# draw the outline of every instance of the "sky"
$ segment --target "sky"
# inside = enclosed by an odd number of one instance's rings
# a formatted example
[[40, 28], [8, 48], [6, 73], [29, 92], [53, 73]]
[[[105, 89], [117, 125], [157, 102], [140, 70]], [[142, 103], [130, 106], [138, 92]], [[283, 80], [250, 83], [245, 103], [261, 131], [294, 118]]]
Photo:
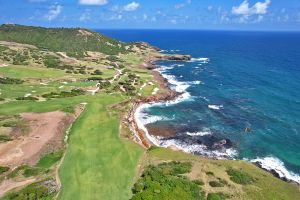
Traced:
[[80, 27], [96, 29], [193, 29], [216, 30], [259, 30], [300, 31], [300, 0], [63, 0], [0, 0], [0, 24], [10, 23], [28, 25], [51, 27]]

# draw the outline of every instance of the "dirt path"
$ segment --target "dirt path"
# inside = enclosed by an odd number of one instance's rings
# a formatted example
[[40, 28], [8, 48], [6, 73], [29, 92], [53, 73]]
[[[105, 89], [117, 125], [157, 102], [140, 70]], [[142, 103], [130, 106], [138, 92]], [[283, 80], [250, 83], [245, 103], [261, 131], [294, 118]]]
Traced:
[[34, 179], [29, 179], [27, 180], [18, 182], [11, 180], [6, 180], [2, 181], [1, 185], [0, 186], [0, 197], [1, 197], [7, 192], [15, 188], [27, 185], [28, 184], [32, 183], [36, 180]]

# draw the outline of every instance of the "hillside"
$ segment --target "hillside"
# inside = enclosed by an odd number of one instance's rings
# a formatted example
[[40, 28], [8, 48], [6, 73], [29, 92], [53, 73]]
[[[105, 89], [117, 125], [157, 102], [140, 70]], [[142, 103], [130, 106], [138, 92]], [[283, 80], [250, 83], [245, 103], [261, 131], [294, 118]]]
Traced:
[[86, 51], [90, 51], [99, 52], [106, 54], [110, 54], [114, 55], [121, 52], [125, 52], [125, 48], [123, 43], [100, 34], [89, 30], [78, 28], [49, 28], [26, 26], [10, 24], [8, 25], [0, 25], [0, 40], [25, 44], [30, 44], [42, 49], [45, 49], [56, 52], [66, 52], [71, 55], [73, 54], [83, 56]]
[[10, 200], [27, 199], [70, 199], [74, 200], [103, 199], [165, 199], [277, 199], [286, 200], [300, 198], [300, 189], [295, 185], [284, 182], [250, 163], [239, 161], [212, 160], [172, 150], [153, 147], [145, 150], [130, 129], [130, 120], [128, 114], [137, 99], [158, 98], [170, 91], [165, 87], [165, 83], [155, 70], [151, 61], [156, 59], [175, 60], [189, 58], [184, 56], [160, 54], [158, 50], [145, 43], [135, 43], [125, 44], [85, 29], [47, 28], [12, 25], [1, 25], [0, 30], [0, 199]]

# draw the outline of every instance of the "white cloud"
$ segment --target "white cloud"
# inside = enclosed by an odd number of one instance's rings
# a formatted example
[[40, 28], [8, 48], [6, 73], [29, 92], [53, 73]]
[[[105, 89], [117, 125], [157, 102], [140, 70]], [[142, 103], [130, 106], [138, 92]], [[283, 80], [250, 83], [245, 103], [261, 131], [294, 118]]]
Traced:
[[57, 18], [62, 11], [63, 7], [57, 3], [56, 3], [52, 5], [51, 5], [48, 10], [48, 12], [45, 16], [48, 21], [51, 21]]
[[132, 2], [124, 6], [124, 10], [127, 11], [134, 11], [140, 7], [140, 4], [135, 2]]
[[187, 4], [191, 4], [192, 2], [192, 0], [186, 0], [185, 2], [177, 4], [174, 6], [177, 10], [178, 9], [185, 7]]
[[84, 22], [91, 20], [90, 14], [90, 10], [86, 9], [88, 10], [85, 10], [84, 14], [83, 12], [79, 19], [79, 21]]
[[177, 24], [177, 20], [173, 19], [171, 21], [172, 24]]
[[101, 6], [106, 4], [109, 2], [106, 0], [79, 0], [79, 4], [84, 5], [96, 5]]
[[208, 11], [211, 11], [213, 8], [213, 6], [208, 6], [207, 10], [208, 8]]
[[255, 3], [252, 7], [250, 7], [248, 2], [249, 1], [245, 0], [238, 6], [236, 6], [232, 7], [232, 13], [236, 15], [241, 15], [250, 16], [255, 14], [258, 15], [262, 15], [267, 13], [267, 10], [270, 4], [271, 4], [271, 0], [267, 0], [264, 2], [259, 2]]

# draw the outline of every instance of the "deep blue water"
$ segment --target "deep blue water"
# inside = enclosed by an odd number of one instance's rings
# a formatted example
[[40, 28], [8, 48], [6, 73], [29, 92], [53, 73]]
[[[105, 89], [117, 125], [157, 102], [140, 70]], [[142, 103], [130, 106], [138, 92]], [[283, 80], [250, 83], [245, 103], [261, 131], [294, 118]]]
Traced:
[[[168, 142], [180, 141], [177, 145], [210, 145], [215, 141], [226, 139], [231, 142], [227, 148], [234, 149], [236, 153], [233, 158], [253, 160], [259, 158], [265, 165], [282, 170], [288, 169], [292, 174], [287, 175], [299, 181], [300, 167], [300, 33], [270, 32], [230, 32], [198, 31], [168, 31], [146, 30], [103, 30], [102, 33], [125, 42], [132, 41], [145, 41], [164, 50], [180, 50], [175, 53], [190, 54], [194, 58], [208, 58], [208, 60], [201, 59], [190, 62], [159, 62], [161, 72], [177, 85], [177, 89], [182, 89], [191, 96], [175, 104], [167, 105], [161, 104], [145, 109], [146, 116], [150, 118], [154, 116], [162, 117], [162, 120], [155, 120], [146, 126], [170, 128], [176, 132], [176, 136]], [[204, 154], [201, 150], [197, 151], [197, 146], [194, 146], [193, 153]], [[245, 132], [246, 127], [251, 128], [251, 132]]]

